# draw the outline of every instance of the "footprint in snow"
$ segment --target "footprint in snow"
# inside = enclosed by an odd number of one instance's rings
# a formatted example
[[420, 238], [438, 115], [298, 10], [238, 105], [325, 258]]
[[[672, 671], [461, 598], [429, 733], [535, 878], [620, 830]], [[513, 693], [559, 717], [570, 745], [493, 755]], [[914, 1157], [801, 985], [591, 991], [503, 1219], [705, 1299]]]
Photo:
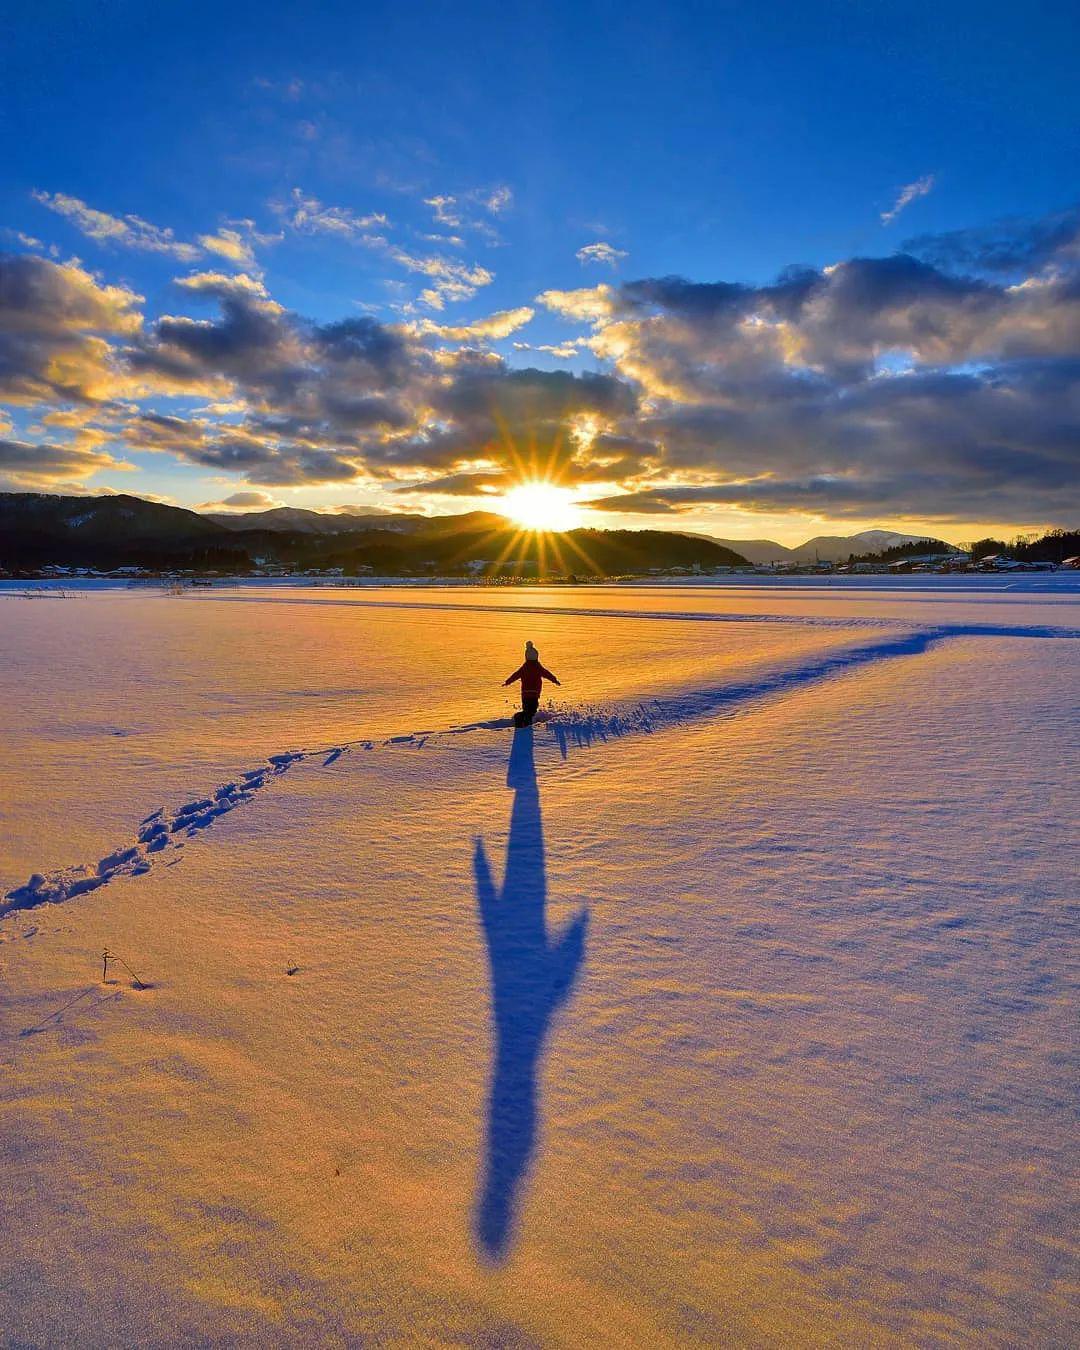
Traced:
[[35, 925], [23, 931], [0, 932], [0, 944], [19, 940], [32, 938], [39, 931]]

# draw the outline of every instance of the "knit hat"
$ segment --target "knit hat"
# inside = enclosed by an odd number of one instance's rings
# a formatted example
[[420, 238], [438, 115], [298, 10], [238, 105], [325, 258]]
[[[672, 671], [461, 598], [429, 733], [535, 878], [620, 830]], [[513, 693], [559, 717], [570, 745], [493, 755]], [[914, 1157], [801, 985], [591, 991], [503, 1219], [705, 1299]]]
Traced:
[[531, 640], [527, 640], [525, 647], [525, 659], [528, 661], [539, 661], [539, 656], [538, 651], [533, 644]]

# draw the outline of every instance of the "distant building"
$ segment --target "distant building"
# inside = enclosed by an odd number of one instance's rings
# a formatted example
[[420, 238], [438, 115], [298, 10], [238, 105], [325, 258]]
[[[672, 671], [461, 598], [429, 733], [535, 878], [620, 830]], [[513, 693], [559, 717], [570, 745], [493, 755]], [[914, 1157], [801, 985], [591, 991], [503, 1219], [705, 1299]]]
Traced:
[[935, 570], [940, 567], [969, 561], [970, 555], [957, 553], [933, 553], [935, 554], [911, 555], [888, 564], [889, 571], [896, 572], [917, 570], [922, 571]]

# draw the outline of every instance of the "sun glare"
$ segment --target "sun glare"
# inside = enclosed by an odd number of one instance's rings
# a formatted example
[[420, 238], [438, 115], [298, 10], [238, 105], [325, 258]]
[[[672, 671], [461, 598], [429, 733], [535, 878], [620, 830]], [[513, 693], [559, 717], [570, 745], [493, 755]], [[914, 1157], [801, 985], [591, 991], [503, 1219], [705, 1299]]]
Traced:
[[529, 482], [507, 491], [499, 506], [500, 511], [526, 530], [560, 532], [575, 528], [581, 522], [581, 512], [569, 489], [543, 482]]

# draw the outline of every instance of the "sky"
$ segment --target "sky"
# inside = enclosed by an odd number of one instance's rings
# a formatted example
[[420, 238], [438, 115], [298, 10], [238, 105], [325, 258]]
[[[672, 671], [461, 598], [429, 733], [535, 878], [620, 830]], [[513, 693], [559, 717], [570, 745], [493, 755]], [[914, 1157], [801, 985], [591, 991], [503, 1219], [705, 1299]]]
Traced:
[[0, 489], [84, 493], [121, 491], [208, 510], [292, 505], [438, 514], [496, 506], [521, 481], [556, 483], [587, 525], [673, 529], [784, 542], [884, 525], [960, 540], [1075, 524], [1080, 513], [1080, 19], [1074, 5], [811, 3], [336, 4], [43, 3], [7, 18], [0, 56]]

